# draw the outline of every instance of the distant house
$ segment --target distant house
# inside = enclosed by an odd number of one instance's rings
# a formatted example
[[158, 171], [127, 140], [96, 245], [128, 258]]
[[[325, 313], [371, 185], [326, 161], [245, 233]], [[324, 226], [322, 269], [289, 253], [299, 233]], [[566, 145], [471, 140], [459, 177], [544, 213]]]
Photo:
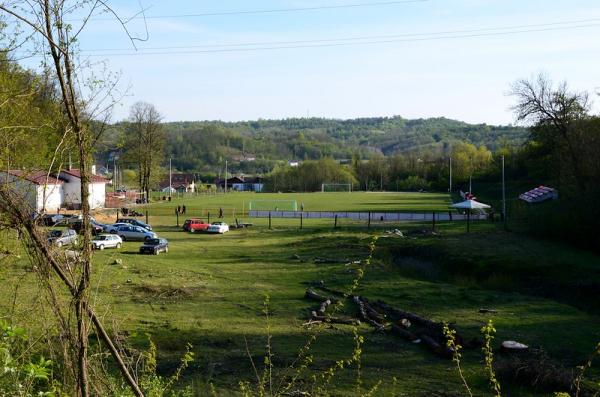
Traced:
[[51, 211], [53, 212], [62, 207], [63, 186], [66, 182], [52, 175], [48, 175], [45, 171], [33, 171], [9, 170], [0, 172], [0, 183], [9, 183], [14, 185], [15, 191], [23, 201], [28, 203], [36, 212]]
[[240, 162], [252, 162], [256, 160], [256, 156], [253, 154], [246, 153], [244, 154], [240, 154], [231, 156], [231, 158], [233, 161]]
[[[59, 178], [65, 180], [65, 183], [63, 187], [63, 207], [77, 209], [81, 207], [81, 177], [80, 170], [75, 169], [61, 171], [59, 174]], [[106, 190], [106, 185], [109, 181], [105, 178], [101, 176], [92, 174], [90, 177], [89, 190], [89, 204], [91, 209], [101, 208], [105, 206]]]
[[196, 184], [197, 180], [196, 175], [189, 173], [179, 173], [171, 175], [171, 181], [168, 177], [160, 183], [160, 188], [162, 192], [168, 193], [171, 187], [171, 193], [178, 192], [182, 193], [189, 192], [196, 192], [197, 189]]
[[216, 184], [219, 188], [224, 189], [227, 185], [227, 189], [231, 190], [240, 191], [248, 191], [261, 192], [264, 187], [263, 178], [259, 177], [251, 177], [235, 176], [226, 180], [227, 184], [224, 180], [218, 180]]
[[[0, 173], [0, 179], [14, 184], [16, 192], [37, 212], [53, 212], [61, 208], [68, 208], [77, 209], [81, 207], [81, 179], [79, 170], [73, 169], [54, 174], [49, 174], [45, 171], [39, 170], [30, 171], [14, 170]], [[89, 201], [91, 209], [102, 208], [105, 204], [106, 184], [109, 180], [96, 175], [91, 175], [89, 187]]]

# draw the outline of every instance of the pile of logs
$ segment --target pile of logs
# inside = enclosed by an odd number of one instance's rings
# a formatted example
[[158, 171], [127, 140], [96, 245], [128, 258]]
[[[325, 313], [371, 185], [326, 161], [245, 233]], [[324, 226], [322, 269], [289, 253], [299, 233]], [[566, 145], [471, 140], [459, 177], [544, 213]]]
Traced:
[[[378, 332], [389, 332], [413, 343], [419, 343], [425, 345], [435, 354], [446, 358], [452, 358], [453, 352], [447, 345], [442, 323], [433, 321], [413, 313], [395, 308], [380, 300], [371, 302], [366, 298], [358, 295], [350, 297], [357, 307], [359, 320], [329, 316], [325, 313], [329, 307], [348, 297], [346, 295], [334, 290], [326, 288], [322, 282], [315, 286], [321, 290], [333, 292], [344, 297], [340, 299], [334, 297], [322, 295], [313, 288], [307, 288], [305, 298], [320, 302], [319, 308], [311, 311], [311, 316], [306, 325], [323, 322], [345, 324], [359, 324], [363, 322], [369, 324]], [[457, 344], [463, 345], [463, 341], [458, 332], [455, 336]]]
[[325, 323], [347, 324], [356, 325], [360, 323], [355, 319], [342, 318], [326, 315], [327, 308], [331, 305], [339, 302], [339, 300], [335, 298], [331, 297], [326, 297], [321, 295], [312, 289], [310, 288], [306, 290], [305, 296], [307, 299], [319, 301], [320, 303], [319, 309], [311, 311], [311, 315], [308, 323], [306, 323], [307, 325], [311, 324], [327, 322]]

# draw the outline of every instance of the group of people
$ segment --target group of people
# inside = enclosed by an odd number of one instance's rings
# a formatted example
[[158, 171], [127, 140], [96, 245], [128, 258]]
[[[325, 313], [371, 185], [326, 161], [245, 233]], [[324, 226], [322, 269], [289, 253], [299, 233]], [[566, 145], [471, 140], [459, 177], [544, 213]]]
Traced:
[[186, 214], [186, 206], [184, 205], [182, 206], [177, 206], [177, 208], [175, 210], [176, 214], [180, 214], [182, 215]]

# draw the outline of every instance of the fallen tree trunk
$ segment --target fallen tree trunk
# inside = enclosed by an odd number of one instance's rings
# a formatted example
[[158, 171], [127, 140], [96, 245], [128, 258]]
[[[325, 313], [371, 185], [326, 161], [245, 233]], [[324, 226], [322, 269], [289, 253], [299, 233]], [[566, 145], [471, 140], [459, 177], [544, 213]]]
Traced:
[[310, 285], [326, 292], [327, 292], [340, 296], [347, 297], [348, 294], [342, 291], [336, 290], [325, 286], [324, 282], [321, 280], [322, 281], [314, 282], [310, 283]]
[[317, 257], [313, 260], [315, 264], [332, 264], [347, 263], [351, 263], [352, 262], [348, 259], [344, 259], [340, 258], [339, 259], [333, 258], [323, 258]]
[[363, 301], [360, 296], [353, 296], [353, 300], [357, 305], [359, 309], [359, 313], [362, 320], [368, 323], [374, 327], [379, 331], [384, 330], [385, 326], [376, 320], [370, 317]]
[[391, 306], [382, 301], [379, 300], [372, 303], [373, 306], [379, 308], [383, 311], [392, 319], [398, 321], [405, 319], [409, 320], [413, 325], [419, 326], [428, 330], [436, 334], [443, 335], [443, 324], [440, 322], [435, 322], [426, 318], [420, 316], [416, 314], [398, 309]]
[[311, 314], [311, 318], [310, 320], [314, 322], [321, 322], [341, 324], [352, 325], [357, 325], [361, 323], [358, 320], [354, 319], [348, 319], [336, 317], [318, 315], [314, 310]]
[[453, 350], [446, 346], [439, 343], [433, 338], [425, 334], [419, 335], [422, 342], [427, 346], [435, 353], [445, 358], [451, 358], [453, 355]]
[[394, 324], [392, 324], [391, 329], [392, 333], [393, 333], [409, 341], [414, 342], [420, 339], [416, 336], [416, 335], [404, 328], [398, 325]]
[[305, 295], [306, 299], [316, 300], [320, 302], [323, 302], [328, 300], [332, 303], [336, 303], [339, 301], [333, 297], [329, 297], [321, 295], [315, 291], [311, 288], [310, 288], [306, 290]]

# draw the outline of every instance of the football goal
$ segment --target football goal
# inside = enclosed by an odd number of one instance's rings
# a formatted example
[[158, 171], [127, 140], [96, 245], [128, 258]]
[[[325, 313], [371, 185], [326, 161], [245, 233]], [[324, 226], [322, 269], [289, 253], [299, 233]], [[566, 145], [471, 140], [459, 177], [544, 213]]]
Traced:
[[251, 211], [297, 211], [298, 209], [297, 201], [293, 200], [253, 200], [248, 203], [248, 210]]
[[352, 184], [350, 183], [323, 183], [322, 186], [321, 192], [352, 192]]

